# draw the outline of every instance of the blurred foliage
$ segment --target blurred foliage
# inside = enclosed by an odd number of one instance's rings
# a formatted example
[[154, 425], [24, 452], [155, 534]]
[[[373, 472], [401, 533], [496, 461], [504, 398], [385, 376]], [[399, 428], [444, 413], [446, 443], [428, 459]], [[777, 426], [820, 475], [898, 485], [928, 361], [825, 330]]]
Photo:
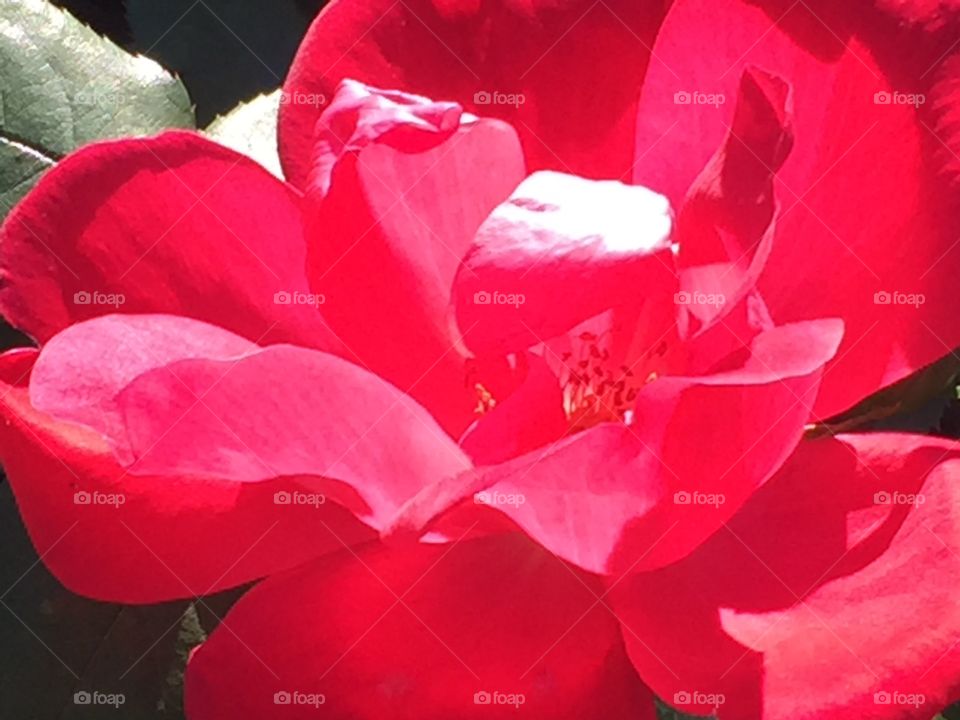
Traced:
[[[0, 648], [0, 718], [7, 720], [98, 720], [104, 717], [121, 717], [125, 720], [178, 720], [182, 718], [182, 676], [190, 649], [202, 641], [240, 594], [237, 590], [206, 598], [199, 609], [187, 600], [147, 606], [126, 606], [94, 601], [75, 595], [61, 585], [39, 560], [23, 526], [8, 484], [0, 481]], [[111, 707], [75, 704], [73, 694], [84, 691], [125, 696], [119, 713]]]

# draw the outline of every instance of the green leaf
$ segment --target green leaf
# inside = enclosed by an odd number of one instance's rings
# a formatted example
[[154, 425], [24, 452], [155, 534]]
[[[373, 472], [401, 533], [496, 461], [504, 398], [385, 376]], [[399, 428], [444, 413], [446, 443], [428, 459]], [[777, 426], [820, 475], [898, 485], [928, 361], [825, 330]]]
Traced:
[[43, 172], [54, 165], [53, 160], [29, 147], [0, 136], [0, 218], [1, 220], [38, 180]]
[[226, 115], [216, 118], [205, 131], [214, 140], [254, 159], [279, 178], [283, 178], [277, 147], [277, 119], [282, 93], [279, 89], [270, 94], [258, 96], [249, 102], [239, 105]]
[[950, 353], [941, 359], [865, 399], [847, 411], [814, 426], [807, 432], [810, 437], [860, 430], [890, 430], [928, 432], [935, 429], [950, 400], [949, 393], [960, 370], [960, 354]]
[[195, 128], [192, 104], [182, 83], [146, 57], [130, 55], [65, 12], [43, 0], [0, 0], [0, 218], [29, 190], [45, 169], [69, 152], [94, 140], [153, 134], [166, 128]]

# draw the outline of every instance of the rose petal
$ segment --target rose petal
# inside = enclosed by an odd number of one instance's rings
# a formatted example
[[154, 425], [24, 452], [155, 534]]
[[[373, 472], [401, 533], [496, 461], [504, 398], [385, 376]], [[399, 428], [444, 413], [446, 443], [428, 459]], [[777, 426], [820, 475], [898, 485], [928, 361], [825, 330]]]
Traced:
[[57, 421], [30, 406], [26, 384], [37, 353], [31, 349], [0, 355], [0, 407], [5, 422], [0, 423], [0, 459], [37, 552], [51, 572], [72, 591], [95, 599], [128, 603], [149, 603], [213, 593], [297, 565], [313, 557], [371, 538], [372, 532], [336, 503], [282, 502], [285, 497], [320, 498], [324, 489], [308, 478], [284, 478], [255, 485], [185, 475], [131, 476], [119, 466], [101, 436], [77, 425]]
[[804, 442], [789, 463], [727, 526], [693, 555], [672, 567], [627, 579], [612, 591], [616, 608], [628, 632], [624, 635], [635, 665], [657, 693], [688, 713], [708, 710], [694, 697], [723, 696], [719, 717], [776, 719], [929, 718], [956, 698], [960, 654], [956, 642], [960, 620], [954, 590], [960, 573], [960, 550], [955, 525], [958, 445], [950, 441], [907, 435], [853, 435]]
[[322, 114], [315, 129], [315, 142], [309, 183], [307, 187], [324, 195], [329, 192], [333, 172], [338, 162], [368, 146], [379, 143], [404, 151], [427, 150], [442, 143], [458, 130], [464, 118], [462, 108], [453, 102], [435, 102], [427, 98], [398, 91], [378, 89], [347, 78], [341, 83], [331, 103]]
[[90, 145], [62, 160], [9, 215], [0, 230], [1, 311], [10, 322], [42, 343], [72, 323], [113, 312], [180, 314], [213, 323], [256, 341], [291, 341], [316, 347], [335, 348], [339, 345], [323, 324], [316, 305], [290, 302], [308, 293], [299, 194], [249, 159], [192, 133], [170, 132], [153, 138], [121, 140]]
[[708, 376], [667, 377], [646, 385], [637, 398], [633, 425], [605, 423], [494, 467], [477, 469], [427, 488], [404, 509], [387, 532], [392, 536], [430, 529], [449, 535], [453, 529], [487, 524], [490, 505], [551, 551], [588, 571], [618, 575], [662, 566], [686, 556], [734, 515], [737, 509], [781, 466], [799, 441], [809, 417], [823, 367], [839, 345], [842, 330], [836, 321], [821, 321], [782, 327], [757, 335], [750, 347]]
[[[117, 394], [141, 374], [190, 358], [234, 359], [259, 350], [259, 346], [218, 327], [183, 317], [168, 315], [144, 315], [140, 316], [108, 315], [74, 325], [52, 338], [45, 345], [30, 375], [30, 403], [37, 409], [54, 415], [59, 419], [84, 425], [115, 441], [114, 450], [122, 450], [125, 420], [117, 403]], [[133, 458], [124, 457], [126, 463], [132, 462]]]
[[628, 667], [612, 616], [598, 601], [597, 580], [580, 575], [518, 535], [446, 545], [411, 545], [388, 549], [374, 545], [266, 581], [239, 600], [210, 639], [191, 656], [186, 679], [186, 709], [192, 720], [215, 720], [248, 716], [264, 719], [325, 717], [370, 720], [387, 717], [444, 720], [451, 718], [493, 718], [578, 719], [587, 716], [654, 719], [653, 699]]
[[[772, 249], [777, 206], [774, 187], [775, 175], [786, 159], [792, 146], [790, 88], [782, 79], [752, 67], [743, 73], [733, 123], [725, 141], [695, 180], [678, 215], [675, 237], [679, 247], [678, 257], [680, 290], [688, 300], [682, 308], [686, 316], [681, 322], [685, 335], [704, 331], [732, 310], [755, 287]], [[704, 299], [716, 298], [715, 302], [700, 302]]]
[[558, 378], [541, 357], [528, 352], [524, 357], [525, 375], [521, 384], [501, 402], [480, 417], [470, 428], [460, 442], [461, 447], [477, 465], [497, 464], [557, 440], [567, 433], [568, 423], [563, 408], [563, 398]]
[[609, 181], [593, 181], [570, 175], [544, 171], [531, 176], [483, 223], [455, 278], [453, 292], [457, 321], [471, 350], [490, 353], [522, 350], [551, 338], [608, 309], [667, 293], [673, 282], [673, 261], [670, 250], [671, 215], [669, 206], [662, 197], [646, 189]]
[[507, 197], [525, 173], [520, 148], [514, 131], [499, 121], [478, 121], [462, 117], [458, 106], [346, 82], [318, 126], [324, 139], [318, 141], [315, 186], [310, 189], [314, 208], [311, 230], [310, 277], [316, 291], [325, 297], [324, 315], [351, 352], [346, 356], [394, 383], [430, 410], [452, 437], [459, 437], [472, 419], [475, 397], [465, 384], [464, 350], [450, 318], [449, 298], [455, 270], [480, 224], [493, 208]]
[[[137, 355], [145, 348], [157, 347], [170, 337], [170, 326], [179, 327], [184, 348], [219, 349], [210, 337], [223, 344], [215, 328], [157, 318], [116, 316], [93, 320], [66, 330], [42, 351], [43, 372], [32, 382], [31, 395], [44, 400], [43, 410], [60, 419], [91, 421], [96, 429], [106, 432], [118, 459], [134, 474], [201, 475], [247, 483], [287, 476], [311, 475], [333, 479], [347, 485], [335, 498], [375, 525], [385, 525], [399, 506], [426, 484], [470, 468], [469, 460], [421, 407], [385, 381], [333, 355], [294, 346], [273, 346], [229, 358], [214, 354], [186, 357], [182, 354]], [[98, 422], [96, 415], [105, 409], [106, 419]]]
[[296, 56], [283, 90], [289, 101], [281, 106], [279, 134], [281, 155], [286, 176], [302, 188], [309, 174], [313, 132], [323, 106], [296, 98], [332, 97], [341, 79], [347, 78], [460, 103], [475, 113], [509, 120], [521, 135], [530, 170], [549, 168], [595, 177], [621, 178], [629, 173], [633, 158], [633, 127], [637, 96], [649, 59], [649, 49], [667, 3], [614, 1], [599, 3], [582, 0], [560, 3], [531, 0], [513, 3], [457, 3], [428, 0], [338, 0], [329, 4], [314, 22]]
[[[778, 176], [777, 189], [783, 207], [778, 220], [777, 239], [758, 286], [777, 324], [819, 317], [840, 317], [847, 327], [842, 348], [826, 375], [816, 411], [821, 419], [840, 412], [871, 393], [938, 359], [960, 343], [960, 319], [951, 307], [953, 280], [960, 271], [957, 219], [957, 137], [955, 131], [956, 85], [947, 52], [956, 38], [939, 37], [892, 21], [871, 7], [818, 1], [800, 3], [687, 0], [675, 3], [653, 50], [665, 62], [651, 64], [638, 117], [638, 150], [643, 154], [634, 179], [678, 201], [729, 131], [735, 87], [745, 68], [754, 66], [785, 79], [793, 88], [795, 148]], [[897, 13], [923, 23], [935, 21], [916, 3], [897, 3]], [[710, 53], [690, 53], [691, 44], [709, 44]]]

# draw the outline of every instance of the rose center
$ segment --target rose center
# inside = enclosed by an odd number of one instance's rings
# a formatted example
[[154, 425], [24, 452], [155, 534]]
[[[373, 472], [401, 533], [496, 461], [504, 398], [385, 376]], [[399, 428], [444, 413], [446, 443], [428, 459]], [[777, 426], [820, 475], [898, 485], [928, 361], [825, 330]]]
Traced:
[[642, 386], [656, 378], [654, 372], [647, 378], [638, 377], [633, 369], [625, 365], [617, 365], [611, 361], [610, 354], [596, 334], [586, 332], [579, 334], [576, 348], [562, 354], [563, 370], [560, 377], [563, 396], [563, 407], [573, 432], [583, 430], [603, 422], [615, 422], [632, 423], [633, 405]]
[[[619, 422], [629, 425], [633, 420], [633, 408], [638, 394], [644, 385], [658, 378], [656, 371], [648, 372], [649, 364], [640, 362], [630, 366], [616, 363], [600, 337], [593, 333], [584, 332], [572, 339], [571, 349], [559, 355], [551, 354], [554, 370], [557, 374], [562, 395], [562, 406], [572, 434], [604, 422]], [[499, 400], [478, 378], [474, 367], [467, 375], [467, 386], [472, 388], [476, 395], [475, 415], [481, 416], [495, 409]]]

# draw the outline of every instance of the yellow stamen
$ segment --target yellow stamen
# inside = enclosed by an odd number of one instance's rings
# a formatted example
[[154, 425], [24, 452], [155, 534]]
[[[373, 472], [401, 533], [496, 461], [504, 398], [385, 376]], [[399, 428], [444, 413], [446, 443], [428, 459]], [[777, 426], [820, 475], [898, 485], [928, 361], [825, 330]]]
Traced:
[[474, 409], [475, 414], [482, 415], [492, 410], [496, 405], [496, 400], [490, 392], [480, 383], [475, 383], [474, 388], [478, 397], [477, 405]]

